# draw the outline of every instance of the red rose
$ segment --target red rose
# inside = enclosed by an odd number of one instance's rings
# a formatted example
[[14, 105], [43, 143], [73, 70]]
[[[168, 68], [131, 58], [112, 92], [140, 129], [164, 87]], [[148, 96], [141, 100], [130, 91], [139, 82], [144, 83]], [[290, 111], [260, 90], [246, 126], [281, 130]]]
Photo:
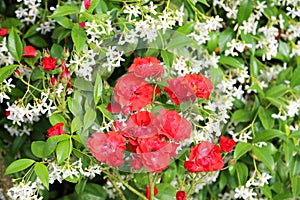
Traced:
[[206, 77], [201, 74], [198, 75], [194, 74], [187, 74], [189, 75], [185, 75], [184, 78], [185, 79], [187, 80], [191, 88], [194, 92], [197, 97], [199, 98], [203, 98], [208, 99], [210, 95], [210, 93], [213, 88], [212, 82]]
[[24, 57], [35, 57], [37, 54], [37, 52], [35, 48], [31, 46], [28, 46], [24, 47], [24, 51], [25, 53], [21, 55]]
[[89, 138], [87, 142], [87, 147], [91, 149], [90, 150], [93, 155], [98, 161], [103, 162], [111, 166], [117, 167], [118, 166], [124, 163], [123, 155], [123, 151], [126, 150], [126, 140], [122, 135], [122, 133], [114, 132], [112, 131], [106, 134], [102, 133], [94, 133], [91, 138]]
[[175, 111], [161, 109], [159, 113], [158, 119], [159, 119], [161, 125], [161, 129], [159, 133], [166, 136], [169, 139], [179, 142], [185, 139], [190, 137], [191, 132], [192, 128], [191, 124], [184, 118], [183, 118]]
[[164, 88], [165, 92], [167, 92], [169, 96], [175, 104], [180, 105], [181, 102], [194, 101], [195, 101], [196, 97], [193, 91], [190, 87], [188, 82], [183, 78], [185, 77], [177, 77], [179, 78], [175, 78], [167, 80], [169, 86], [168, 86]]
[[127, 126], [124, 130], [127, 134], [129, 137], [140, 138], [148, 138], [153, 136], [156, 134], [157, 134], [159, 127], [159, 122], [157, 119], [157, 115], [156, 117], [153, 113], [146, 111], [141, 111], [132, 115], [131, 115], [127, 122]]
[[[148, 199], [149, 200], [150, 200], [150, 186], [149, 183], [146, 187], [146, 196]], [[154, 193], [153, 191], [155, 197], [156, 194], [157, 196], [158, 191], [156, 187], [154, 185]]]
[[42, 67], [44, 70], [48, 70], [49, 71], [54, 70], [56, 66], [56, 63], [57, 59], [55, 58], [49, 57], [46, 57], [42, 58]]
[[222, 150], [222, 151], [229, 152], [233, 149], [236, 143], [233, 139], [227, 138], [225, 136], [221, 136], [220, 139], [220, 146]]
[[121, 108], [120, 104], [113, 102], [111, 102], [111, 104], [110, 102], [106, 108], [108, 111], [114, 114], [115, 113], [120, 113], [121, 112]]
[[52, 77], [50, 80], [52, 86], [56, 86], [57, 85], [57, 81], [56, 77]]
[[153, 86], [149, 85], [146, 81], [141, 78], [137, 77], [133, 74], [127, 74], [117, 80], [117, 83], [114, 88], [114, 92], [115, 96], [114, 97], [117, 103], [118, 103], [123, 107], [128, 109], [131, 111], [135, 111], [139, 110], [152, 102], [152, 96], [154, 88]]
[[185, 191], [177, 191], [176, 196], [176, 200], [186, 200], [186, 195]]
[[134, 62], [128, 69], [129, 72], [133, 72], [137, 77], [145, 78], [150, 77], [157, 77], [157, 78], [161, 77], [164, 72], [164, 69], [162, 65], [160, 65], [160, 60], [157, 59], [153, 57], [147, 57], [143, 58], [136, 58], [135, 57]]
[[87, 9], [88, 10], [91, 4], [91, 0], [84, 0], [84, 5], [86, 10]]
[[8, 29], [6, 28], [0, 28], [0, 36], [4, 36], [8, 34]]
[[224, 165], [221, 154], [221, 150], [220, 147], [209, 142], [205, 141], [204, 141], [195, 146], [193, 146], [190, 153], [189, 158], [184, 164], [185, 169], [191, 172], [207, 172], [212, 171], [221, 170]]
[[58, 123], [56, 124], [49, 129], [47, 130], [47, 134], [48, 133], [46, 137], [50, 138], [48, 137], [50, 137], [59, 135], [67, 133], [63, 130], [64, 123]]

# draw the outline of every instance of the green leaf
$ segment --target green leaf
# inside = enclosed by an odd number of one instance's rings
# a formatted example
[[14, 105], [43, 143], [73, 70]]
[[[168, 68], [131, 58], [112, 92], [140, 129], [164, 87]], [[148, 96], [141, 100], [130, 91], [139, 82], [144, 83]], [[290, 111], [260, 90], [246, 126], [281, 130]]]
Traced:
[[56, 152], [57, 160], [58, 164], [62, 163], [65, 159], [69, 157], [72, 151], [72, 144], [71, 140], [64, 140], [60, 142], [57, 145]]
[[71, 125], [71, 133], [73, 133], [77, 131], [81, 128], [82, 128], [83, 122], [82, 124], [82, 120], [80, 116], [77, 116], [72, 120]]
[[7, 65], [9, 66], [5, 66], [1, 68], [0, 69], [0, 83], [1, 83], [6, 79], [10, 77], [11, 75], [15, 70], [18, 66], [19, 65]]
[[31, 150], [34, 156], [38, 157], [39, 158], [45, 158], [46, 156], [44, 155], [44, 151], [46, 144], [46, 142], [42, 141], [35, 141], [31, 143]]
[[243, 0], [240, 5], [239, 10], [238, 8], [237, 20], [240, 25], [241, 25], [244, 20], [247, 20], [252, 12], [253, 7], [252, 2], [252, 0]]
[[234, 122], [247, 122], [251, 120], [252, 120], [252, 115], [250, 111], [242, 109], [238, 109], [240, 110], [236, 110], [233, 114], [231, 118], [231, 121]]
[[82, 27], [81, 28], [79, 24], [75, 24], [72, 29], [71, 36], [73, 41], [76, 48], [76, 51], [79, 52], [81, 51], [83, 47], [86, 43], [86, 41], [87, 37], [85, 32]]
[[101, 75], [100, 77], [99, 73], [97, 73], [96, 82], [95, 80], [94, 95], [94, 103], [96, 106], [102, 97], [103, 84], [102, 82]]
[[246, 184], [246, 183], [248, 179], [248, 169], [247, 165], [241, 162], [239, 162], [234, 165], [236, 165], [236, 169], [237, 177], [239, 178], [239, 182], [243, 185]]
[[187, 22], [189, 23], [185, 23], [182, 27], [181, 25], [176, 31], [186, 35], [192, 32], [194, 27], [194, 23], [196, 22]]
[[228, 47], [226, 46], [228, 42], [229, 42], [234, 38], [235, 32], [234, 33], [233, 29], [228, 29], [224, 30], [224, 31], [220, 33], [219, 40], [220, 53], [221, 53]]
[[209, 52], [213, 52], [216, 48], [218, 46], [219, 40], [219, 33], [217, 32], [211, 32], [209, 33], [210, 35], [210, 40], [207, 41], [207, 47], [209, 51]]
[[219, 61], [220, 63], [224, 65], [228, 65], [236, 68], [243, 69], [244, 69], [244, 65], [242, 61], [236, 58], [229, 56], [227, 56], [221, 55]]
[[39, 163], [35, 163], [35, 165], [34, 170], [37, 176], [41, 181], [46, 188], [48, 191], [49, 189], [49, 173], [47, 167], [43, 164]]
[[170, 166], [167, 168], [168, 169], [164, 171], [163, 176], [163, 182], [166, 183], [171, 183], [174, 179], [176, 177], [177, 171], [177, 167], [175, 162], [172, 163], [168, 165]]
[[65, 17], [54, 17], [54, 20], [63, 27], [67, 29], [72, 29], [73, 25], [73, 22], [69, 19], [71, 18]]
[[238, 142], [235, 148], [234, 154], [234, 158], [236, 161], [240, 158], [245, 154], [251, 150], [252, 149], [252, 145], [250, 143]]
[[68, 15], [75, 14], [79, 13], [79, 9], [76, 7], [69, 6], [67, 5], [63, 5], [65, 6], [61, 6], [57, 8], [51, 16], [48, 17], [54, 18], [55, 17], [59, 17]]
[[272, 104], [278, 108], [279, 108], [285, 105], [285, 101], [284, 103], [281, 99], [278, 98], [266, 97], [267, 100], [271, 102], [271, 104]]
[[113, 115], [107, 110], [105, 105], [103, 104], [99, 105], [101, 106], [97, 106], [97, 107], [104, 116], [110, 120], [114, 119], [113, 118]]
[[175, 198], [174, 197], [176, 196], [176, 190], [172, 185], [165, 183], [161, 183], [156, 185], [158, 192], [156, 196], [155, 197], [160, 200], [168, 200], [166, 199], [170, 200]]
[[161, 52], [161, 56], [165, 65], [168, 67], [172, 67], [174, 57], [173, 53], [171, 53], [165, 50], [162, 50]]
[[216, 68], [212, 66], [211, 65], [210, 70], [211, 80], [214, 86], [218, 85], [222, 80], [223, 76], [223, 72], [222, 72], [221, 68], [217, 67], [219, 68]]
[[37, 32], [36, 30], [39, 26], [39, 24], [35, 24], [31, 26], [30, 26], [28, 30], [26, 32], [24, 36], [24, 39], [28, 38], [38, 33]]
[[58, 123], [62, 123], [61, 122], [65, 124], [63, 125], [67, 125], [67, 122], [63, 115], [59, 113], [55, 114], [54, 114], [49, 117], [49, 120], [52, 126], [53, 126]]
[[43, 155], [44, 153], [45, 157], [47, 157], [52, 153], [53, 153], [56, 148], [57, 143], [61, 141], [68, 140], [70, 139], [70, 136], [66, 134], [61, 134], [63, 135], [53, 136], [47, 139]]
[[36, 69], [35, 67], [31, 75], [31, 79], [32, 81], [41, 80], [45, 78], [44, 73], [41, 69], [40, 67], [36, 67]]
[[88, 91], [93, 91], [93, 86], [91, 82], [83, 79], [81, 78], [76, 78], [74, 83], [74, 87], [75, 87], [81, 90]]
[[34, 35], [28, 38], [29, 44], [30, 42], [33, 46], [41, 48], [46, 47], [49, 45], [45, 39], [40, 35]]
[[259, 160], [263, 162], [270, 171], [273, 172], [274, 168], [274, 160], [272, 156], [268, 150], [269, 149], [264, 148], [260, 148], [255, 146], [253, 148], [253, 153]]
[[279, 40], [279, 44], [278, 53], [276, 57], [279, 56], [279, 57], [281, 56], [283, 57], [283, 61], [286, 62], [288, 62], [290, 59], [290, 45], [286, 43], [281, 40]]
[[207, 2], [206, 0], [196, 0], [199, 2], [207, 6], [207, 7], [211, 7], [210, 6]]
[[260, 120], [261, 121], [264, 128], [267, 129], [271, 129], [274, 125], [275, 120], [271, 117], [272, 113], [271, 111], [267, 110], [260, 106], [258, 110], [258, 116]]
[[50, 51], [51, 57], [56, 58], [63, 58], [63, 54], [62, 56], [64, 50], [63, 47], [57, 44], [53, 44]]
[[107, 198], [107, 192], [101, 185], [93, 183], [88, 183], [87, 185], [86, 183], [85, 189], [81, 195], [80, 193], [80, 198], [78, 199], [85, 200], [106, 200]]
[[257, 77], [259, 73], [259, 66], [257, 60], [256, 62], [256, 57], [253, 55], [251, 55], [250, 60], [250, 71], [251, 77]]
[[294, 156], [292, 160], [291, 165], [290, 175], [293, 176], [300, 175], [300, 157], [299, 155], [295, 155], [297, 156]]
[[296, 87], [294, 86], [300, 85], [300, 77], [299, 79], [300, 75], [300, 66], [298, 66], [294, 71], [292, 76], [291, 81], [290, 83], [291, 87]]
[[258, 142], [267, 141], [272, 139], [276, 137], [282, 138], [286, 135], [282, 131], [274, 129], [270, 129], [266, 130], [256, 133], [255, 138], [253, 140], [254, 143]]
[[17, 160], [10, 164], [7, 168], [5, 172], [5, 176], [6, 175], [18, 172], [23, 170], [31, 166], [35, 161], [31, 159], [21, 159]]
[[85, 130], [89, 128], [94, 122], [96, 118], [96, 113], [94, 109], [90, 108], [86, 111], [86, 112], [84, 116], [84, 128]]
[[299, 198], [300, 194], [300, 176], [295, 176], [291, 178], [292, 186], [293, 198], [295, 199]]
[[171, 51], [175, 49], [182, 48], [184, 48], [188, 46], [195, 47], [197, 46], [194, 40], [193, 40], [185, 35], [178, 32], [175, 32], [173, 36], [170, 38], [170, 42], [167, 44], [166, 49], [169, 49]]
[[9, 33], [7, 46], [8, 50], [14, 59], [18, 62], [20, 62], [22, 57], [23, 50], [23, 46], [20, 38], [15, 28], [12, 28]]
[[282, 96], [287, 92], [288, 88], [284, 85], [280, 84], [282, 85], [277, 85], [270, 88], [266, 91], [265, 96], [267, 97], [278, 98]]

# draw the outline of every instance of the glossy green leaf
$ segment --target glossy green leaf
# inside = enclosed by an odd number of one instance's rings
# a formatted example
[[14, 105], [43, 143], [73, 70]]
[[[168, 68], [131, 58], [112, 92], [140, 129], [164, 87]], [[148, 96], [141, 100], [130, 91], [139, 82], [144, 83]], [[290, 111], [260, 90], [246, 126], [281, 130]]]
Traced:
[[82, 27], [81, 28], [79, 24], [75, 24], [72, 29], [71, 36], [75, 46], [77, 52], [80, 52], [85, 44], [86, 44], [87, 35], [86, 34]]
[[247, 165], [241, 162], [238, 162], [234, 165], [236, 165], [236, 170], [237, 176], [239, 180], [239, 181], [242, 185], [246, 184], [246, 183], [248, 179], [248, 169]]
[[45, 148], [46, 144], [46, 142], [42, 141], [35, 141], [31, 143], [31, 150], [34, 156], [38, 157], [39, 158], [44, 158], [46, 157], [44, 153]]
[[63, 54], [62, 56], [64, 50], [63, 47], [57, 44], [53, 44], [50, 51], [51, 57], [56, 58], [63, 58]]
[[49, 46], [48, 42], [40, 35], [34, 35], [32, 36], [28, 38], [27, 38], [30, 44], [31, 43], [33, 46], [41, 48]]
[[250, 60], [250, 73], [252, 77], [257, 77], [259, 73], [259, 66], [255, 56], [253, 55], [251, 55]]
[[155, 197], [160, 200], [174, 199], [174, 198], [176, 195], [176, 190], [172, 185], [165, 183], [161, 183], [156, 185], [158, 192], [156, 196]]
[[219, 36], [219, 43], [220, 51], [221, 53], [228, 47], [226, 46], [228, 42], [229, 42], [234, 38], [235, 32], [231, 29], [227, 29], [223, 31], [222, 31]]
[[184, 26], [180, 26], [176, 31], [186, 35], [192, 32], [194, 27], [194, 22], [188, 22], [186, 23], [182, 25]]
[[62, 163], [63, 161], [69, 157], [72, 151], [72, 144], [71, 140], [64, 140], [62, 141], [57, 144], [56, 151], [57, 160], [58, 164]]
[[5, 172], [5, 176], [6, 175], [18, 172], [23, 170], [31, 166], [35, 161], [31, 159], [21, 159], [17, 160], [10, 164], [7, 168]]
[[76, 78], [75, 82], [74, 83], [74, 87], [75, 87], [81, 90], [88, 91], [93, 91], [93, 86], [91, 82], [83, 79], [81, 78]]
[[210, 32], [210, 40], [207, 41], [207, 47], [210, 52], [213, 52], [216, 48], [218, 46], [219, 40], [219, 32]]
[[270, 88], [266, 91], [265, 96], [267, 97], [278, 98], [282, 96], [286, 93], [288, 89], [285, 85], [281, 84], [282, 85], [277, 85]]
[[46, 188], [48, 191], [49, 189], [49, 173], [47, 167], [43, 164], [39, 163], [35, 163], [35, 165], [34, 170], [37, 176], [41, 181]]
[[272, 113], [271, 111], [265, 109], [264, 107], [260, 106], [258, 110], [258, 116], [262, 124], [265, 129], [270, 129], [274, 126], [275, 120], [271, 117]]
[[175, 162], [174, 162], [170, 164], [166, 171], [164, 171], [163, 176], [163, 182], [166, 183], [171, 183], [174, 179], [176, 177], [177, 171], [177, 167]]
[[6, 79], [10, 77], [11, 75], [15, 70], [18, 66], [19, 65], [7, 65], [9, 66], [5, 66], [1, 68], [0, 69], [0, 83], [1, 83]]
[[165, 50], [162, 50], [161, 52], [161, 56], [164, 63], [167, 67], [172, 67], [174, 57], [173, 53], [171, 53]]
[[297, 176], [291, 177], [292, 188], [293, 198], [295, 199], [299, 198], [300, 194], [300, 177], [299, 175]]
[[85, 130], [89, 128], [94, 122], [96, 118], [96, 113], [94, 109], [90, 108], [86, 111], [86, 112], [84, 116], [84, 120], [83, 122], [84, 126], [83, 126]]
[[20, 38], [15, 28], [12, 28], [9, 33], [7, 45], [8, 50], [14, 59], [18, 62], [20, 62], [22, 57], [23, 50], [23, 46]]
[[291, 80], [290, 84], [292, 88], [293, 87], [300, 85], [300, 77], [299, 79], [300, 75], [300, 66], [298, 66], [294, 71], [292, 77], [291, 76]]
[[236, 110], [232, 115], [231, 120], [233, 122], [247, 122], [251, 120], [252, 119], [252, 115], [250, 111], [242, 109], [238, 109], [240, 110]]
[[73, 22], [69, 19], [71, 18], [60, 16], [62, 17], [54, 17], [54, 20], [63, 27], [67, 29], [72, 29], [73, 25]]
[[77, 116], [72, 120], [71, 125], [71, 132], [73, 133], [77, 131], [81, 128], [82, 128], [83, 125], [82, 120], [80, 116]]
[[44, 149], [44, 153], [45, 157], [47, 157], [52, 153], [55, 151], [57, 144], [58, 143], [61, 141], [68, 140], [70, 139], [70, 136], [66, 134], [61, 134], [63, 135], [53, 136], [47, 139], [46, 144]]
[[274, 163], [274, 159], [268, 150], [264, 148], [260, 148], [256, 146], [254, 146], [253, 149], [253, 153], [259, 160], [265, 164], [268, 169], [272, 172], [273, 171], [275, 166]]
[[253, 7], [252, 2], [252, 0], [243, 0], [241, 3], [239, 9], [238, 7], [237, 20], [239, 24], [242, 24], [243, 21], [248, 19], [250, 15], [252, 12]]
[[235, 148], [234, 154], [234, 158], [236, 161], [252, 149], [253, 146], [250, 143], [238, 142]]
[[35, 24], [29, 27], [29, 28], [24, 35], [24, 39], [28, 38], [38, 33], [36, 29], [39, 27], [39, 24]]
[[101, 77], [98, 73], [97, 75], [94, 88], [94, 104], [97, 105], [102, 97], [103, 85]]
[[114, 119], [113, 118], [113, 115], [107, 110], [105, 105], [103, 104], [102, 104], [98, 106], [97, 107], [104, 116], [110, 120]]
[[221, 55], [219, 61], [221, 64], [226, 65], [237, 68], [242, 69], [244, 69], [244, 63], [240, 60], [239, 59], [234, 57]]
[[50, 17], [54, 18], [55, 17], [59, 17], [68, 15], [75, 14], [79, 13], [79, 9], [76, 7], [65, 5], [63, 6], [59, 6]]
[[67, 122], [65, 118], [62, 114], [58, 113], [56, 114], [52, 114], [49, 118], [49, 120], [52, 126], [53, 126], [58, 123], [62, 123], [61, 122], [65, 124], [63, 125], [67, 125]]
[[282, 131], [274, 129], [270, 129], [266, 130], [256, 133], [255, 138], [254, 137], [253, 142], [258, 142], [267, 141], [272, 139], [276, 137], [282, 138], [286, 135]]

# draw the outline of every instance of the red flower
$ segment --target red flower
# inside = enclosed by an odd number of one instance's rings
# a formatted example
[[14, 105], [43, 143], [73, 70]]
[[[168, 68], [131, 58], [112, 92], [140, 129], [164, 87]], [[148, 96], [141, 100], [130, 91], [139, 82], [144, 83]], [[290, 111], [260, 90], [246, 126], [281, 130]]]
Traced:
[[57, 59], [55, 58], [49, 57], [45, 57], [43, 58], [42, 59], [42, 68], [45, 70], [49, 71], [54, 70], [56, 66], [56, 63]]
[[88, 10], [91, 4], [91, 0], [84, 0], [84, 5], [86, 10], [87, 9]]
[[0, 36], [4, 36], [8, 34], [8, 29], [6, 28], [0, 28]]
[[52, 77], [50, 80], [52, 86], [56, 86], [57, 85], [57, 81], [56, 77]]
[[106, 108], [108, 111], [114, 114], [115, 113], [120, 113], [121, 112], [121, 108], [120, 104], [113, 102], [111, 102], [111, 104], [110, 102]]
[[169, 86], [164, 88], [165, 92], [167, 92], [168, 93], [170, 98], [172, 99], [175, 104], [180, 105], [181, 102], [194, 101], [195, 101], [196, 97], [193, 91], [190, 87], [188, 82], [183, 78], [185, 77], [177, 77], [179, 78], [175, 78], [167, 80]]
[[88, 149], [89, 148], [93, 155], [98, 161], [103, 162], [111, 166], [117, 167], [124, 163], [123, 155], [123, 151], [126, 150], [126, 140], [122, 135], [122, 133], [114, 132], [112, 131], [106, 134], [102, 133], [94, 133], [91, 138], [88, 139], [87, 144]]
[[81, 28], [85, 28], [86, 24], [85, 26], [85, 22], [80, 22], [79, 24]]
[[160, 65], [160, 60], [157, 59], [153, 57], [147, 57], [143, 58], [136, 58], [135, 57], [134, 62], [128, 69], [129, 72], [133, 72], [136, 76], [141, 78], [154, 77], [161, 77], [164, 72], [164, 69], [162, 65]]
[[124, 131], [126, 132], [129, 137], [140, 138], [148, 138], [153, 136], [153, 135], [157, 134], [159, 126], [159, 121], [158, 121], [156, 116], [152, 113], [147, 111], [141, 111], [137, 113], [132, 115], [131, 115], [127, 122], [127, 126]]
[[[150, 200], [150, 194], [151, 196], [150, 191], [150, 187], [149, 183], [146, 187], [146, 196], [148, 199], [149, 200]], [[157, 196], [158, 191], [156, 187], [154, 185], [154, 193], [153, 191], [155, 197], [156, 194]]]
[[176, 200], [186, 200], [186, 195], [185, 191], [177, 191], [176, 196]]
[[221, 154], [221, 150], [220, 147], [209, 142], [205, 141], [203, 141], [196, 146], [192, 147], [189, 157], [189, 161], [185, 161], [184, 165], [185, 169], [191, 172], [207, 172], [212, 171], [221, 170], [224, 165]]
[[192, 128], [191, 124], [184, 118], [183, 118], [175, 111], [161, 109], [158, 116], [161, 126], [160, 134], [164, 135], [169, 139], [179, 142], [185, 139], [190, 137], [191, 132]]
[[233, 149], [236, 143], [233, 139], [227, 138], [225, 136], [221, 136], [220, 139], [220, 146], [222, 150], [222, 151], [229, 152]]
[[208, 99], [210, 95], [210, 93], [213, 88], [212, 82], [206, 77], [201, 74], [198, 75], [194, 74], [189, 74], [184, 76], [184, 79], [186, 79], [197, 97], [199, 98], [203, 98]]
[[24, 50], [25, 54], [22, 54], [23, 57], [35, 57], [37, 54], [37, 52], [35, 48], [31, 46], [27, 46], [23, 48], [25, 49]]
[[50, 138], [48, 137], [50, 137], [59, 135], [67, 133], [63, 130], [64, 123], [60, 123], [62, 122], [58, 123], [53, 126], [49, 129], [47, 130], [47, 134], [48, 133], [46, 137]]
[[154, 87], [150, 85], [144, 80], [141, 78], [137, 77], [133, 74], [127, 74], [119, 79], [118, 79], [117, 83], [114, 88], [114, 92], [115, 96], [114, 97], [117, 103], [119, 103], [123, 108], [128, 109], [131, 111], [135, 111], [139, 110], [152, 102], [152, 96], [154, 89]]

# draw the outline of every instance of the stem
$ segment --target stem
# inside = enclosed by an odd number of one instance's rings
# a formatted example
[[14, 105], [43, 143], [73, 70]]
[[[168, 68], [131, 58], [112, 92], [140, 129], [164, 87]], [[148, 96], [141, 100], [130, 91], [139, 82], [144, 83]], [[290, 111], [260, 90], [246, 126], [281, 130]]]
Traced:
[[154, 184], [155, 184], [152, 179], [153, 178], [151, 172], [148, 174], [149, 183], [150, 187], [150, 200], [154, 200]]

